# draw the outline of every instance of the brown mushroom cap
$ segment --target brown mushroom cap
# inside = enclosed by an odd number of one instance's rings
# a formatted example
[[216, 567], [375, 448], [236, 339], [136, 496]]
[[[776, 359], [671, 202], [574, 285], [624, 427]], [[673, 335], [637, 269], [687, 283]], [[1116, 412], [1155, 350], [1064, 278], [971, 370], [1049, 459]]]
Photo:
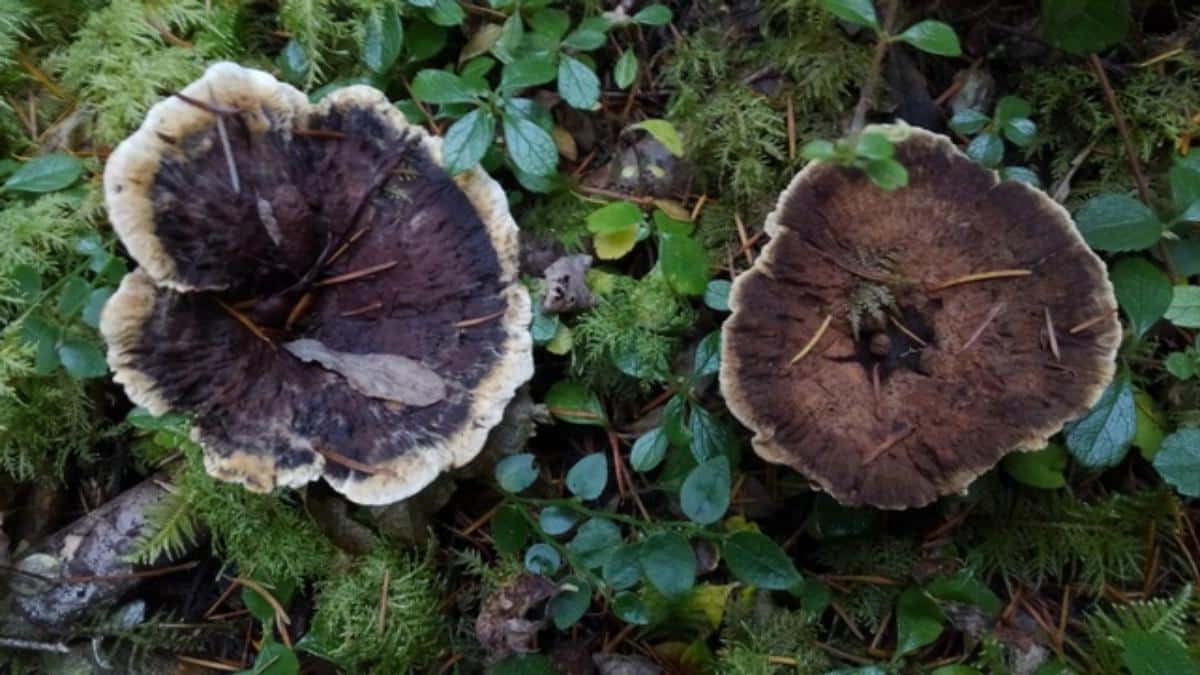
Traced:
[[[909, 171], [909, 186], [893, 192], [880, 191], [861, 171], [828, 163], [811, 163], [794, 178], [765, 225], [772, 238], [752, 268], [735, 279], [730, 300], [732, 315], [724, 325], [721, 389], [733, 414], [754, 433], [753, 446], [762, 458], [796, 468], [843, 504], [898, 509], [926, 505], [941, 495], [958, 492], [1010, 451], [1039, 450], [1064, 423], [1083, 414], [1096, 402], [1113, 376], [1121, 333], [1114, 294], [1102, 261], [1086, 245], [1066, 211], [1041, 191], [1020, 182], [1004, 181], [966, 157], [945, 137], [905, 126], [874, 127], [893, 139], [897, 158]], [[1011, 271], [988, 279], [966, 282], [967, 274]]]
[[193, 435], [204, 447], [208, 472], [258, 491], [305, 484], [322, 476], [356, 503], [385, 504], [412, 495], [445, 470], [473, 459], [514, 393], [531, 375], [530, 299], [517, 274], [518, 234], [501, 187], [478, 167], [451, 179], [442, 168], [441, 140], [410, 124], [379, 90], [358, 86], [337, 90], [314, 106], [298, 91], [265, 73], [224, 63], [212, 66], [200, 80], [152, 108], [141, 128], [114, 151], [105, 170], [106, 199], [112, 225], [141, 268], [128, 275], [103, 311], [101, 325], [114, 375], [133, 401], [158, 415], [170, 409], [195, 413]]

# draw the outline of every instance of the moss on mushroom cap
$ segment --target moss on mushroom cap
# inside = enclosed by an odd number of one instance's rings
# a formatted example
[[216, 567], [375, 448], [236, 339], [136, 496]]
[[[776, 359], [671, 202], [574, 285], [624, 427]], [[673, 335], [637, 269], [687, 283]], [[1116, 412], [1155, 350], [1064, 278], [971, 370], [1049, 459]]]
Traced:
[[811, 163], [791, 182], [765, 226], [772, 239], [754, 266], [736, 279], [729, 303], [733, 313], [724, 326], [721, 386], [731, 411], [755, 433], [754, 448], [766, 460], [795, 467], [842, 503], [898, 509], [925, 505], [942, 495], [960, 491], [1010, 451], [1039, 449], [1065, 423], [1089, 410], [1112, 378], [1121, 334], [1114, 295], [1102, 261], [1086, 246], [1067, 212], [1045, 194], [1025, 184], [1000, 180], [962, 154], [947, 138], [907, 126], [877, 127], [895, 141], [896, 158], [909, 170], [909, 187], [888, 194], [877, 189], [861, 171], [829, 164]]
[[280, 485], [298, 486], [322, 476], [355, 502], [381, 504], [409, 497], [444, 470], [472, 460], [514, 393], [532, 374], [529, 297], [517, 277], [517, 231], [501, 188], [478, 167], [451, 179], [442, 168], [441, 141], [412, 124], [376, 89], [358, 86], [337, 90], [312, 107], [301, 93], [264, 73], [222, 62], [181, 93], [154, 106], [140, 129], [115, 150], [105, 170], [105, 188], [110, 220], [140, 269], [127, 276], [100, 320], [114, 374], [132, 400], [158, 414], [172, 408], [196, 414], [194, 433], [205, 448], [208, 472], [262, 492]]

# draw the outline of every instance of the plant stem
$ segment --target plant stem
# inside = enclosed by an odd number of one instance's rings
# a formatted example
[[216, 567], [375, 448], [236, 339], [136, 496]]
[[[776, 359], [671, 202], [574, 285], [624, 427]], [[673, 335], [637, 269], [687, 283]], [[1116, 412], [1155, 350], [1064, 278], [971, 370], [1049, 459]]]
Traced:
[[856, 133], [864, 127], [867, 113], [874, 103], [875, 91], [878, 87], [881, 76], [882, 64], [891, 41], [891, 35], [898, 7], [898, 0], [883, 0], [884, 12], [885, 17], [881, 29], [878, 33], [878, 39], [870, 68], [860, 94], [849, 129], [850, 133]]

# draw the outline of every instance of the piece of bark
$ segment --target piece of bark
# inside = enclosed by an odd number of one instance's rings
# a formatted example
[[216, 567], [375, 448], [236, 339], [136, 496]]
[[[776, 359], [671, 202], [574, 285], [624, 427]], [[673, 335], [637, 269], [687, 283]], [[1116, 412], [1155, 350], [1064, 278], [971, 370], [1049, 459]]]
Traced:
[[595, 305], [596, 301], [586, 283], [586, 274], [593, 260], [590, 255], [580, 254], [561, 257], [547, 268], [545, 274], [546, 289], [542, 302], [543, 310], [548, 313], [563, 313], [587, 309]]
[[153, 480], [146, 480], [54, 534], [17, 563], [19, 569], [29, 574], [16, 573], [10, 577], [9, 586], [13, 592], [12, 605], [13, 615], [46, 635], [66, 634], [84, 616], [107, 607], [143, 580], [134, 575], [134, 565], [127, 560], [146, 528], [148, 514], [170, 495]]
[[535, 650], [534, 641], [537, 634], [546, 624], [546, 617], [538, 610], [559, 592], [558, 585], [545, 577], [526, 574], [516, 578], [490, 595], [484, 602], [476, 621], [475, 628], [477, 638], [487, 651], [491, 659], [497, 661], [513, 653], [528, 653]]

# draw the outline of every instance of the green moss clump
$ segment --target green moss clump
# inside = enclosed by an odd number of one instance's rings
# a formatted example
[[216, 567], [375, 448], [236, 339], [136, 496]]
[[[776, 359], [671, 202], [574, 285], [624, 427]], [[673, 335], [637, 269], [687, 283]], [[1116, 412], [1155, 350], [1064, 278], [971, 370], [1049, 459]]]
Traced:
[[[186, 448], [187, 464], [176, 480], [181, 500], [187, 505], [192, 517], [209, 531], [214, 548], [221, 556], [234, 562], [242, 572], [264, 579], [291, 579], [298, 582], [319, 578], [327, 574], [338, 553], [335, 547], [321, 532], [300, 506], [280, 493], [263, 495], [250, 492], [240, 485], [221, 481], [206, 474], [199, 447]], [[172, 516], [178, 521], [179, 515], [172, 512]]]
[[601, 206], [586, 200], [573, 192], [562, 191], [540, 200], [519, 216], [520, 228], [536, 235], [551, 237], [559, 242], [570, 253], [578, 253], [586, 250], [586, 239], [589, 235], [586, 225], [586, 216]]
[[667, 380], [671, 372], [671, 358], [679, 347], [680, 338], [696, 321], [696, 311], [689, 303], [674, 292], [659, 272], [653, 271], [640, 280], [614, 275], [611, 290], [599, 296], [597, 305], [580, 316], [572, 329], [573, 344], [571, 369], [574, 375], [586, 380], [595, 387], [606, 392], [640, 379], [642, 386]]
[[[773, 606], [759, 593], [751, 592], [744, 598], [730, 602], [727, 606], [716, 670], [721, 675], [774, 675], [788, 673], [799, 675], [816, 675], [828, 672], [832, 665], [826, 655], [814, 645], [817, 640], [812, 617], [801, 610], [788, 610]], [[771, 662], [771, 656], [791, 659], [795, 664], [783, 665]]]
[[[441, 600], [444, 584], [437, 574], [430, 557], [397, 552], [380, 546], [366, 556], [356, 560], [347, 569], [339, 570], [317, 586], [316, 609], [310, 633], [324, 646], [323, 652], [348, 672], [369, 674], [424, 672], [432, 665], [449, 635]], [[381, 592], [386, 582], [387, 602], [383, 626], [379, 625]]]

